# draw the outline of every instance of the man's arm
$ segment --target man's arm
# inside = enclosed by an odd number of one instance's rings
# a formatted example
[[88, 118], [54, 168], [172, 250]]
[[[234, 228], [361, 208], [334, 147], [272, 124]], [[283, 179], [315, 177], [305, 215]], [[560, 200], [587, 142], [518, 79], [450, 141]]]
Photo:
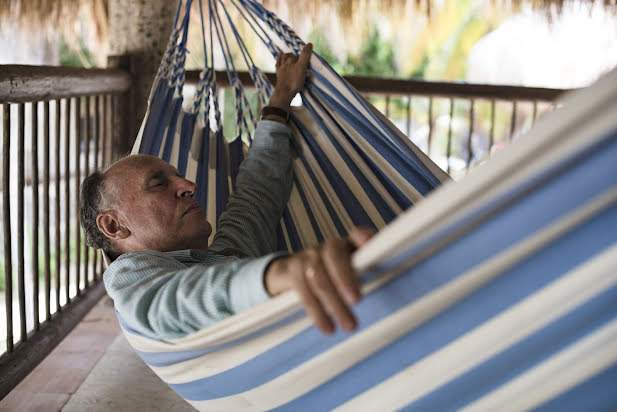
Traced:
[[[333, 240], [290, 256], [277, 258], [272, 255], [256, 258], [239, 259], [234, 257], [214, 256], [198, 250], [165, 253], [151, 250], [127, 253], [121, 256], [109, 266], [104, 275], [105, 287], [122, 319], [132, 328], [148, 336], [159, 339], [176, 338], [209, 326], [234, 314], [243, 311], [267, 300], [270, 296], [293, 290], [297, 292], [303, 305], [318, 328], [327, 333], [333, 333], [335, 321], [347, 332], [356, 328], [356, 322], [349, 308], [361, 298], [355, 275], [350, 265], [351, 246], [359, 247], [371, 237], [371, 231], [357, 230], [351, 233], [348, 240]], [[191, 261], [191, 265], [183, 263]], [[188, 255], [194, 253], [199, 256]]]
[[[293, 181], [290, 147], [291, 131], [285, 124], [285, 119], [277, 115], [270, 114], [258, 123], [255, 133], [255, 137], [246, 159], [242, 162], [236, 183], [236, 190], [230, 196], [226, 210], [221, 216], [217, 225], [217, 231], [210, 248], [214, 252], [226, 249], [236, 249], [250, 256], [257, 257], [274, 251], [276, 246], [276, 228], [290, 195]], [[292, 54], [280, 54], [277, 58], [277, 83], [268, 105], [289, 111], [291, 100], [303, 88], [307, 69], [312, 51], [312, 45], [307, 44], [298, 58]]]
[[263, 120], [258, 123], [255, 133], [254, 140], [247, 157], [241, 164], [236, 183], [236, 190], [231, 194], [226, 208], [219, 219], [215, 236], [209, 249], [214, 253], [227, 249], [237, 250], [248, 256], [257, 257], [275, 251], [276, 242], [275, 230], [290, 196], [293, 180], [293, 174], [291, 162], [290, 145], [291, 132], [286, 125], [273, 121]]
[[[128, 253], [119, 257], [105, 272], [104, 281], [106, 289], [122, 319], [132, 328], [148, 336], [160, 339], [176, 338], [209, 326], [234, 314], [245, 310], [269, 299], [262, 281], [262, 274], [272, 257], [238, 259], [234, 257], [212, 256], [199, 251], [190, 251], [200, 255], [195, 258], [204, 263], [188, 265], [184, 263], [191, 259], [188, 251], [172, 252], [166, 253], [148, 250]], [[181, 260], [171, 255], [185, 253]], [[229, 293], [233, 289], [237, 293]]]

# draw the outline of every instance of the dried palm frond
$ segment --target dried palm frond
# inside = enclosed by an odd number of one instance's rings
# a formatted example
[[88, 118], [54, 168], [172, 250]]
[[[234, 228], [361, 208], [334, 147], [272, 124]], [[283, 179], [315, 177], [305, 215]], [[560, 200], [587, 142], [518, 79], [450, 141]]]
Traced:
[[[12, 27], [18, 26], [31, 31], [46, 30], [61, 34], [71, 48], [79, 54], [84, 37], [89, 37], [88, 43], [91, 49], [104, 50], [109, 38], [109, 8], [110, 0], [0, 0], [0, 29], [9, 21]], [[401, 0], [263, 0], [265, 7], [272, 9], [294, 27], [304, 24], [308, 21], [317, 22], [329, 19], [335, 19], [341, 27], [339, 31], [344, 34], [344, 41], [350, 43], [353, 49], [355, 39], [361, 39], [366, 30], [366, 18], [377, 14], [391, 21], [400, 20], [403, 15], [408, 23], [410, 17], [429, 20], [449, 1], [417, 0], [411, 1]], [[562, 9], [567, 0], [490, 0], [485, 3], [495, 9], [514, 12], [524, 6], [547, 11], [546, 15], [549, 22], [552, 15]], [[590, 4], [604, 4], [605, 8], [613, 13], [617, 13], [617, 0], [578, 0]]]

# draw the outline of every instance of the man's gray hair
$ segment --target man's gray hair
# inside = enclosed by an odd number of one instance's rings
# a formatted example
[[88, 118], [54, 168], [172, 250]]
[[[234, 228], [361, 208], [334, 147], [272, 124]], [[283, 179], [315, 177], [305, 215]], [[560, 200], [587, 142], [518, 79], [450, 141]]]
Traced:
[[104, 174], [99, 171], [95, 171], [82, 181], [81, 188], [80, 206], [79, 217], [80, 223], [85, 232], [86, 244], [95, 248], [101, 249], [110, 255], [116, 255], [113, 249], [110, 239], [105, 236], [98, 227], [96, 221], [99, 213], [109, 208], [110, 200], [105, 186], [106, 178]]

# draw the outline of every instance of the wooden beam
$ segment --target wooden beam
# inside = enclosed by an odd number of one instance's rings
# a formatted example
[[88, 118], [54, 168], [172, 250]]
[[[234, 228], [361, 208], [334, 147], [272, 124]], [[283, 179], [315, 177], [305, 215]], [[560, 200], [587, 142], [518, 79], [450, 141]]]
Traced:
[[[374, 94], [396, 96], [424, 96], [441, 97], [508, 100], [553, 101], [568, 90], [532, 87], [475, 84], [459, 82], [437, 82], [407, 79], [388, 79], [375, 77], [355, 76], [343, 76], [344, 79], [362, 93], [369, 95]], [[217, 85], [221, 87], [230, 87], [226, 71], [216, 71]], [[239, 72], [238, 76], [243, 85], [248, 88], [254, 87], [249, 72]], [[199, 79], [199, 71], [186, 71], [186, 83], [196, 85]], [[272, 84], [276, 82], [275, 73], [265, 73]]]
[[[129, 91], [131, 84], [131, 77], [125, 69], [88, 69], [64, 67], [9, 65], [0, 66], [0, 103], [17, 103], [96, 94], [123, 93]], [[406, 79], [389, 79], [359, 76], [343, 76], [357, 89], [364, 94], [388, 94], [392, 96], [405, 96], [409, 95], [510, 100], [528, 100], [553, 101], [568, 90], [546, 88], [497, 85], [488, 85], [464, 83], [436, 82]], [[217, 85], [223, 87], [230, 87], [226, 72], [216, 71]], [[199, 77], [199, 71], [186, 71], [186, 84], [197, 84]], [[248, 72], [238, 72], [239, 78], [246, 87], [252, 87], [253, 83]], [[271, 83], [275, 84], [276, 79], [274, 73], [265, 73]]]
[[457, 82], [437, 82], [406, 79], [387, 79], [370, 77], [344, 76], [346, 80], [362, 93], [371, 94], [386, 94], [403, 96], [410, 95], [456, 98], [480, 98], [504, 100], [541, 100], [552, 101], [568, 90], [543, 88], [500, 85], [488, 85]]
[[20, 103], [36, 101], [46, 101], [54, 99], [106, 93], [125, 93], [131, 85], [131, 77], [126, 71], [118, 69], [89, 69], [66, 67], [18, 65], [0, 65], [0, 103]]

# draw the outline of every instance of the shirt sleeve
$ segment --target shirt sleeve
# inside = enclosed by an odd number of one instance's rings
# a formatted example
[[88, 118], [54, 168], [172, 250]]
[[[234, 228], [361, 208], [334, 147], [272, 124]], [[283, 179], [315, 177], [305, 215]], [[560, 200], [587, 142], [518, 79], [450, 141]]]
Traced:
[[216, 322], [261, 303], [269, 298], [263, 283], [263, 274], [267, 265], [280, 254], [271, 254], [258, 258], [216, 257], [217, 261], [211, 264], [197, 264], [189, 266], [160, 252], [154, 251], [141, 251], [122, 255], [111, 264], [104, 274], [105, 287], [123, 321], [129, 326], [144, 335], [158, 339], [177, 338], [209, 326]]
[[293, 182], [293, 175], [291, 159], [291, 130], [285, 125], [276, 121], [261, 120], [257, 125], [253, 142], [246, 158], [241, 164], [236, 183], [236, 189], [230, 196], [226, 210], [220, 216], [214, 238], [210, 250], [236, 249], [251, 257], [258, 257], [273, 252], [276, 248], [276, 228], [290, 195]]

